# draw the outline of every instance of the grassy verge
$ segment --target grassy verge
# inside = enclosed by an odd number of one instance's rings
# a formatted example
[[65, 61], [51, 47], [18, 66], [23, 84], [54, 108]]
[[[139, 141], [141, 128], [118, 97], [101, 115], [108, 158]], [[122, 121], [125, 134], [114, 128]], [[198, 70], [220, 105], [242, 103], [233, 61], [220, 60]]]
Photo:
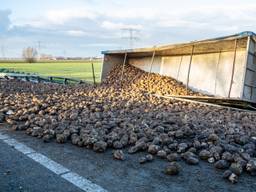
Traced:
[[[44, 62], [40, 62], [29, 64], [31, 63], [18, 62], [12, 61], [14, 62], [0, 62], [0, 70], [3, 69], [8, 70], [16, 72], [21, 72], [39, 75], [42, 76], [51, 76], [64, 77], [83, 80], [92, 82], [93, 81], [92, 76], [92, 69], [91, 62], [89, 61], [64, 61]], [[96, 80], [98, 83], [100, 80], [100, 76], [102, 63], [99, 61], [93, 61], [94, 65]]]

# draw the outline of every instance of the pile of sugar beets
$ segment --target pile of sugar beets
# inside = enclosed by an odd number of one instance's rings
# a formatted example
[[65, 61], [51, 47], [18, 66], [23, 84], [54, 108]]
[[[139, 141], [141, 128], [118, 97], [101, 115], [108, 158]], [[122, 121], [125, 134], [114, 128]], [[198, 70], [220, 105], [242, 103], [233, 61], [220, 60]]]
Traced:
[[155, 97], [153, 94], [164, 95], [201, 95], [191, 91], [187, 92], [185, 86], [173, 79], [155, 74], [149, 74], [129, 65], [125, 65], [123, 81], [120, 83], [122, 66], [118, 65], [112, 70], [106, 80], [96, 87], [89, 85], [65, 86], [53, 84], [33, 83], [14, 80], [0, 80], [0, 123], [8, 123], [13, 130], [24, 130], [29, 135], [40, 138], [47, 142], [55, 140], [59, 143], [72, 142], [72, 144], [91, 149], [97, 152], [105, 152], [108, 148], [113, 150], [113, 159], [125, 160], [125, 153], [131, 154], [144, 151], [146, 155], [139, 159], [139, 163], [146, 163], [158, 158], [168, 161], [164, 172], [169, 175], [177, 175], [181, 170], [179, 161], [184, 161], [190, 165], [196, 165], [203, 161], [207, 161], [217, 169], [223, 169], [223, 177], [233, 183], [237, 182], [240, 175], [245, 172], [253, 176], [256, 176], [256, 114], [252, 113], [220, 108], [198, 104]]

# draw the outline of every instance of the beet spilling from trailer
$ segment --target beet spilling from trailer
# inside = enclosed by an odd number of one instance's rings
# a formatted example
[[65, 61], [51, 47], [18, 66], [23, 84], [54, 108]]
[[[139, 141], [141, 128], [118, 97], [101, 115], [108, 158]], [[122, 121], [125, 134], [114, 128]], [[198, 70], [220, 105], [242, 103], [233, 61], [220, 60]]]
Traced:
[[[171, 77], [184, 84], [188, 88], [195, 91], [218, 98], [229, 100], [237, 100], [256, 103], [256, 61], [255, 57], [256, 41], [256, 35], [252, 32], [243, 32], [234, 35], [212, 39], [172, 45], [160, 46], [149, 48], [130, 49], [126, 50], [103, 51], [104, 57], [103, 67], [101, 77], [103, 81], [106, 78], [108, 74], [114, 66], [122, 64], [124, 65], [129, 64], [139, 68], [147, 72], [157, 73], [162, 75]], [[120, 79], [125, 78], [125, 74], [124, 73]]]

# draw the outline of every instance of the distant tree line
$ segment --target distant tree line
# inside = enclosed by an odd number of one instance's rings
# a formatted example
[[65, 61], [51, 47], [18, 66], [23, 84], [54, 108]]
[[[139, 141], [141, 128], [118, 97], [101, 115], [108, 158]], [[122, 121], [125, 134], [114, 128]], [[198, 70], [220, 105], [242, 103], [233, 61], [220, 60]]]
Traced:
[[37, 58], [38, 53], [36, 49], [37, 48], [30, 47], [26, 47], [28, 48], [23, 49], [22, 55], [25, 61], [29, 63], [35, 63]]

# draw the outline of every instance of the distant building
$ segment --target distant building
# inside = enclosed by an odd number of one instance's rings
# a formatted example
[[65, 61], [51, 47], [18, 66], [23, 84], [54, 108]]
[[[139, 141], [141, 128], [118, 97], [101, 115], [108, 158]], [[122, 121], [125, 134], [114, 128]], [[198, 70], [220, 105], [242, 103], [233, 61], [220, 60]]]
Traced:
[[49, 54], [41, 54], [40, 56], [40, 60], [55, 60], [57, 59], [53, 56]]

